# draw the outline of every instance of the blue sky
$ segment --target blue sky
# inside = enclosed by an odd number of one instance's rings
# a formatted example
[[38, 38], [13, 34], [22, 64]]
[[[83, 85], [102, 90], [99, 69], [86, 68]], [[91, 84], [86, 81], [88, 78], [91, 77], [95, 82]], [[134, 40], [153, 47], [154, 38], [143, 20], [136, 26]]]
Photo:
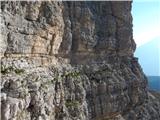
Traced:
[[136, 42], [138, 47], [147, 42], [148, 42], [153, 39], [157, 37], [160, 37], [160, 0], [133, 0], [132, 7], [133, 25], [133, 37], [135, 41]]
[[[135, 56], [139, 58], [139, 61], [142, 66], [144, 72], [148, 75], [160, 75], [160, 4], [160, 0], [133, 0], [132, 7], [133, 25], [133, 37], [136, 43], [138, 48], [135, 53]], [[156, 43], [158, 44], [154, 44], [154, 40], [158, 41]], [[145, 46], [144, 48], [141, 46]], [[148, 46], [151, 45], [150, 47]], [[158, 45], [159, 47], [157, 47]], [[145, 49], [146, 48], [148, 49]]]
[[151, 41], [144, 44], [136, 49], [135, 56], [138, 56], [139, 60], [140, 63], [146, 75], [153, 76], [160, 76], [160, 56], [159, 58], [160, 54], [160, 37], [158, 38], [153, 39], [155, 40], [151, 40]]

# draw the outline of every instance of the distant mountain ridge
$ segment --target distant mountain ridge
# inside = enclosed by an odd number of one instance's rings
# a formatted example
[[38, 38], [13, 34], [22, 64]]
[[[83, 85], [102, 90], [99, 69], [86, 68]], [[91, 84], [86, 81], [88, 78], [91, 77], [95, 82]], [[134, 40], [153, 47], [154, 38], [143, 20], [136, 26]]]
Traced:
[[157, 91], [160, 91], [160, 76], [147, 76], [149, 85], [149, 89]]
[[135, 56], [139, 58], [139, 61], [143, 69], [144, 73], [148, 76], [160, 76], [160, 37], [158, 37], [149, 42], [137, 48], [135, 52]]

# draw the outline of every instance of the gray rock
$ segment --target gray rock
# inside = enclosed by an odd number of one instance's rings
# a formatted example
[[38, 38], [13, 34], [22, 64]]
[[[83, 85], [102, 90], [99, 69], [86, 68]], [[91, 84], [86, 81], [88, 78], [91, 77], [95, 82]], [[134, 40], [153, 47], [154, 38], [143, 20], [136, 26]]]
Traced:
[[132, 30], [131, 1], [120, 2], [112, 1], [103, 1], [99, 2], [85, 1], [78, 2], [70, 1], [10, 1], [2, 1], [0, 15], [1, 21], [0, 25], [1, 29], [0, 49], [1, 55], [1, 104], [2, 108], [1, 113], [2, 120], [105, 120], [160, 120], [160, 103], [157, 94], [149, 92], [147, 84], [147, 79], [138, 63], [138, 59], [133, 56], [136, 46], [132, 36]]

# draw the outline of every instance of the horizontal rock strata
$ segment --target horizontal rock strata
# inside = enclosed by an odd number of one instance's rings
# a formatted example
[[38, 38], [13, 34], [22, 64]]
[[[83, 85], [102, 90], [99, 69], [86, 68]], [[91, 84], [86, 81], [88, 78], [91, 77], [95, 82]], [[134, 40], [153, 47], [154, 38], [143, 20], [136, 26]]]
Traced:
[[133, 56], [136, 46], [133, 37], [132, 30], [131, 1], [122, 2], [110, 1], [93, 2], [89, 1], [85, 2], [51, 1], [29, 1], [3, 1], [1, 4], [0, 18], [1, 16], [1, 37], [0, 41], [1, 55], [1, 120], [160, 120], [160, 103], [153, 93], [148, 91], [147, 80], [138, 62], [138, 59]]

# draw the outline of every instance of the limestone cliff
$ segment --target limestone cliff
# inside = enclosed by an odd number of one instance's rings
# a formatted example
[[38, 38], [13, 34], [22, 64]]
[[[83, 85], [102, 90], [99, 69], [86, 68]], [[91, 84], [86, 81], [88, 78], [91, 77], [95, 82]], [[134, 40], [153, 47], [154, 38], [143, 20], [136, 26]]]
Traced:
[[7, 1], [1, 2], [1, 9], [0, 13], [1, 21], [1, 38], [0, 40], [1, 52], [1, 120], [160, 120], [160, 103], [154, 95], [148, 91], [147, 80], [139, 64], [137, 59], [133, 56], [136, 46], [132, 36], [132, 27], [131, 2], [127, 1], [123, 2], [115, 2], [111, 1], [101, 2], [77, 2], [61, 1], [31, 2], [23, 1], [19, 2]]

